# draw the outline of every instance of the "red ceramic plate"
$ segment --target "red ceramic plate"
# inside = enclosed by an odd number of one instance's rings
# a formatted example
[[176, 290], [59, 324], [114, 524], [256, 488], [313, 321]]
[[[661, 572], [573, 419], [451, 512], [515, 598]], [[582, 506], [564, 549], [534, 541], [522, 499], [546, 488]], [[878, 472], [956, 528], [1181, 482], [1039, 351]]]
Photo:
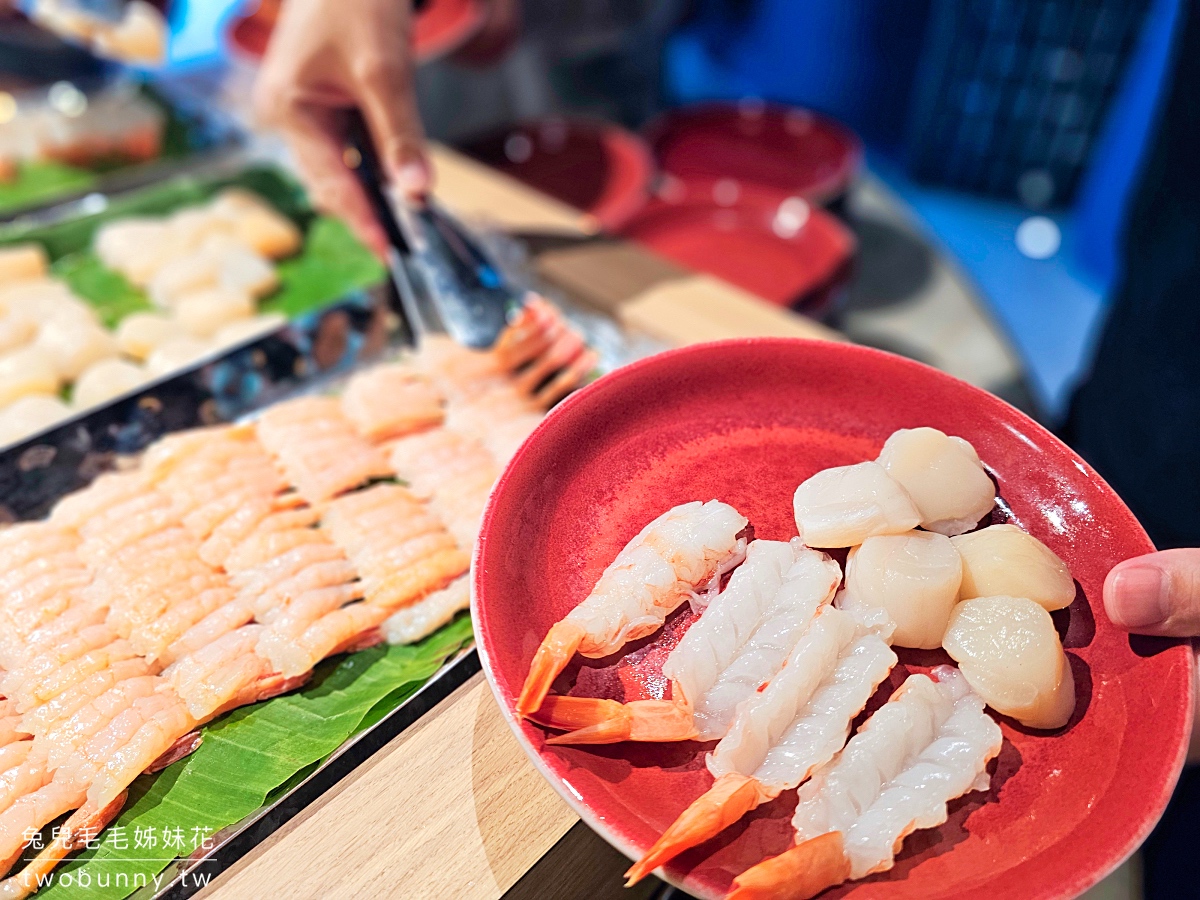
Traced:
[[862, 150], [858, 137], [834, 120], [797, 108], [755, 102], [702, 104], [674, 110], [654, 121], [644, 131], [662, 170], [684, 181], [732, 178], [789, 193], [796, 193], [817, 204], [826, 204], [841, 198], [861, 166]]
[[[1142, 841], [1162, 812], [1182, 765], [1191, 721], [1191, 655], [1182, 642], [1132, 638], [1111, 626], [1099, 601], [1103, 577], [1115, 562], [1153, 549], [1144, 532], [1116, 495], [1084, 462], [1037, 424], [989, 394], [916, 363], [862, 347], [782, 339], [757, 339], [693, 346], [641, 361], [598, 380], [553, 411], [517, 453], [491, 495], [473, 568], [473, 606], [479, 649], [489, 681], [514, 732], [538, 768], [588, 824], [629, 857], [639, 856], [712, 781], [703, 764], [708, 744], [622, 744], [589, 748], [547, 747], [542, 729], [514, 717], [514, 702], [537, 646], [549, 627], [583, 599], [620, 548], [654, 517], [679, 502], [718, 497], [748, 515], [758, 537], [779, 540], [796, 535], [790, 499], [795, 485], [821, 468], [872, 459], [895, 428], [930, 425], [971, 440], [1000, 486], [999, 516], [1018, 523], [1045, 542], [1069, 564], [1082, 592], [1060, 621], [1077, 686], [1077, 711], [1064, 731], [1045, 736], [1003, 720], [1004, 740], [989, 790], [953, 802], [947, 824], [908, 838], [892, 871], [830, 891], [825, 897], [1020, 900], [1073, 897], [1108, 873]], [[723, 897], [737, 873], [789, 845], [793, 791], [671, 863], [668, 878], [699, 898]], [[664, 631], [607, 660], [576, 661], [554, 686], [559, 690], [629, 699], [661, 693], [663, 649], [687, 622], [677, 615]], [[888, 691], [908, 672], [943, 660], [939, 652], [904, 652]]]
[[711, 273], [778, 305], [791, 307], [818, 318], [828, 312], [849, 277], [856, 246], [854, 236], [836, 217], [794, 196], [724, 178], [715, 182], [673, 182], [621, 229], [621, 234], [690, 269]]
[[605, 231], [614, 231], [622, 226], [646, 204], [654, 168], [649, 149], [639, 136], [611, 123], [582, 119], [554, 118], [524, 123], [469, 142], [462, 149], [469, 155], [537, 189], [593, 216]]
[[[417, 15], [413, 27], [413, 39], [418, 62], [427, 62], [452, 52], [469, 40], [482, 25], [483, 13], [477, 0], [429, 0]], [[261, 59], [265, 52], [280, 8], [280, 0], [263, 0], [253, 12], [235, 18], [229, 29], [229, 38], [233, 48], [252, 60]]]

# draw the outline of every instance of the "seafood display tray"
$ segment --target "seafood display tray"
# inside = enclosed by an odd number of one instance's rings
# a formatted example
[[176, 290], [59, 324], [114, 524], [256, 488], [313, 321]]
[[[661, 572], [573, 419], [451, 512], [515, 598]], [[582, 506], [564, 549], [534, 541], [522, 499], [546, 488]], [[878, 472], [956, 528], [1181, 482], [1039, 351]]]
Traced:
[[[302, 393], [330, 389], [356, 371], [399, 350], [409, 342], [403, 323], [388, 334], [386, 326], [395, 324], [382, 289], [358, 295], [301, 318], [273, 332], [63, 424], [0, 453], [0, 513], [8, 520], [32, 519], [45, 514], [58, 498], [80, 487], [170, 431], [243, 418], [272, 403]], [[201, 888], [188, 876], [197, 871], [215, 877], [317, 799], [481, 669], [475, 650], [470, 646], [460, 650], [405, 701], [373, 725], [350, 737], [304, 780], [242, 820], [214, 835], [210, 849], [172, 862], [158, 891], [151, 884], [133, 895], [140, 899], [189, 897]], [[341, 346], [335, 362], [322, 355], [331, 341]]]
[[[93, 181], [84, 188], [73, 187], [33, 200], [0, 207], [0, 222], [21, 221], [48, 211], [72, 206], [82, 200], [108, 196], [140, 188], [174, 177], [201, 171], [244, 153], [248, 139], [232, 118], [189, 96], [170, 81], [163, 79], [143, 84], [140, 89], [143, 95], [162, 110], [166, 120], [162, 154], [156, 158], [95, 173]], [[96, 85], [85, 78], [79, 85], [85, 92]]]
[[212, 849], [174, 862], [165, 870], [163, 886], [157, 891], [150, 885], [131, 895], [129, 900], [185, 900], [203, 889], [191, 875], [197, 873], [216, 878], [351, 773], [482, 669], [476, 649], [472, 646], [461, 650], [447, 662], [412, 696], [380, 721], [350, 738], [301, 783], [239, 822], [215, 834]]

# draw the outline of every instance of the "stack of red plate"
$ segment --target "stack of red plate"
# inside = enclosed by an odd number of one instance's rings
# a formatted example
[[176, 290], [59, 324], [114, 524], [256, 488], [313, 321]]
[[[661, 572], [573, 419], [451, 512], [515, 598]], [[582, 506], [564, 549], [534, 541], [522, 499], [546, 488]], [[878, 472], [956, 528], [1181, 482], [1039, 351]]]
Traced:
[[850, 274], [855, 248], [854, 236], [835, 218], [796, 194], [789, 194], [732, 179], [681, 182], [668, 175], [658, 195], [622, 230], [622, 234], [689, 268], [713, 274], [778, 305], [793, 307], [818, 318], [832, 310]]
[[861, 164], [861, 147], [856, 137], [836, 122], [800, 109], [757, 103], [705, 104], [672, 111], [649, 125], [645, 133], [664, 176], [657, 197], [622, 232], [681, 264], [717, 275], [770, 301], [820, 318], [833, 311], [851, 273], [856, 241], [847, 228], [821, 206], [840, 203]]
[[471, 141], [461, 148], [468, 155], [594, 217], [603, 231], [614, 232], [620, 230], [646, 205], [654, 172], [654, 164], [645, 142], [637, 135], [611, 123], [585, 119], [550, 118], [518, 124]]

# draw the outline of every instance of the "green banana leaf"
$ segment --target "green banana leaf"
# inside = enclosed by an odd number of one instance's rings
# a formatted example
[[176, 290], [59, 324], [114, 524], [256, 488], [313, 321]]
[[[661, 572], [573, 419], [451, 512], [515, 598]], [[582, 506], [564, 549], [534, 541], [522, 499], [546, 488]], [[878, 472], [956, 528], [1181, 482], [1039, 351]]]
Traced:
[[11, 182], [0, 183], [0, 214], [48, 203], [64, 196], [82, 193], [97, 183], [97, 175], [86, 170], [55, 162], [36, 162], [22, 165]]
[[150, 884], [176, 857], [187, 856], [209, 835], [238, 822], [296, 784], [351, 736], [370, 726], [407, 699], [472, 637], [470, 618], [464, 614], [422, 642], [408, 646], [372, 648], [319, 666], [311, 683], [297, 692], [234, 711], [203, 728], [203, 744], [191, 755], [153, 776], [141, 776], [131, 787], [126, 807], [116, 821], [98, 837], [97, 844], [62, 865], [36, 896], [48, 900], [87, 898], [99, 900], [122, 900], [143, 884]]
[[277, 264], [281, 287], [259, 306], [263, 312], [278, 311], [291, 318], [311, 312], [357, 291], [379, 284], [387, 274], [383, 266], [340, 220], [314, 214], [308, 205], [301, 187], [281, 170], [267, 166], [253, 166], [233, 176], [214, 178], [182, 177], [114, 199], [103, 210], [46, 224], [15, 223], [0, 227], [0, 246], [29, 242], [42, 243], [51, 259], [54, 273], [66, 281], [75, 293], [95, 306], [107, 326], [113, 327], [128, 313], [154, 308], [146, 295], [120, 275], [106, 268], [90, 250], [95, 231], [108, 222], [131, 216], [163, 215], [182, 207], [202, 203], [224, 188], [239, 187], [255, 192], [296, 223], [307, 236], [300, 253]]

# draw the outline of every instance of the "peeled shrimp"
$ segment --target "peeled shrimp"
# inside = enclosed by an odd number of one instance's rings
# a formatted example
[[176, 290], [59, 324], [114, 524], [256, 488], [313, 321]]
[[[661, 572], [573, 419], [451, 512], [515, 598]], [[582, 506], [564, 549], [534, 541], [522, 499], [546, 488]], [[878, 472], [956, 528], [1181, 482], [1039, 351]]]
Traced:
[[347, 417], [364, 437], [374, 441], [399, 436], [440, 424], [444, 418], [444, 396], [427, 376], [405, 365], [394, 364], [377, 366], [351, 379], [341, 397], [342, 407]]
[[1014, 525], [1002, 523], [951, 539], [962, 560], [964, 574], [958, 596], [963, 600], [987, 596], [1004, 596], [1025, 597], [1052, 611], [1069, 606], [1075, 598], [1075, 585], [1067, 565], [1041, 542]]
[[758, 540], [749, 543], [745, 561], [733, 573], [725, 590], [713, 598], [664, 663], [662, 673], [672, 681], [672, 700], [638, 700], [624, 705], [581, 697], [549, 697], [532, 719], [550, 727], [575, 729], [547, 743], [604, 743], [625, 740], [711, 740], [725, 737], [738, 707], [777, 674], [818, 610], [830, 600], [842, 576], [837, 564], [823, 553], [806, 549], [797, 538], [790, 543]]
[[287, 479], [308, 502], [316, 504], [375, 479], [392, 475], [383, 453], [358, 434], [343, 413], [339, 401], [332, 397], [303, 397], [271, 407], [256, 421], [257, 434], [264, 447], [274, 456]]
[[896, 625], [892, 643], [904, 647], [931, 649], [940, 647], [952, 609], [957, 601], [962, 574], [962, 562], [950, 539], [938, 533], [914, 531], [903, 534], [872, 536], [850, 551], [846, 566], [846, 589], [837, 602], [843, 609], [883, 609]]
[[897, 430], [885, 443], [878, 460], [888, 474], [908, 492], [921, 516], [921, 524], [925, 529], [950, 536], [960, 534], [973, 528], [995, 505], [995, 489], [972, 445], [962, 438], [949, 436], [933, 427]]
[[934, 670], [937, 681], [921, 674], [911, 675], [886, 703], [864, 724], [835, 759], [800, 789], [800, 798], [793, 819], [798, 845], [781, 855], [765, 861], [736, 877], [730, 897], [744, 900], [806, 900], [830, 886], [892, 868], [903, 839], [914, 830], [935, 827], [947, 820], [947, 802], [973, 790], [986, 790], [989, 780], [985, 766], [999, 751], [1002, 739], [1000, 728], [983, 712], [983, 701], [971, 691], [963, 676], [947, 665]]
[[1074, 710], [1075, 698], [1073, 674], [1049, 613], [1032, 600], [1003, 596], [977, 598], [960, 602], [952, 613], [943, 645], [973, 689], [995, 710], [1033, 728], [1054, 729], [1065, 725]]
[[468, 570], [471, 558], [411, 493], [397, 485], [381, 484], [331, 502], [322, 519], [322, 528], [344, 552], [360, 576], [363, 595], [367, 602], [393, 611], [416, 601], [433, 591], [442, 588]]
[[794, 512], [800, 536], [808, 546], [824, 548], [854, 547], [873, 535], [904, 533], [916, 527], [922, 521], [916, 507], [904, 489], [877, 463], [865, 462], [855, 465], [831, 468], [817, 473], [798, 486], [794, 495]]
[[617, 554], [587, 598], [551, 628], [535, 654], [516, 708], [523, 716], [537, 712], [555, 679], [576, 652], [596, 659], [616, 651], [626, 643], [649, 634], [661, 627], [667, 616], [696, 589], [704, 586], [724, 569], [742, 559], [747, 542], [740, 536], [748, 521], [732, 507], [714, 500], [704, 503], [695, 501], [677, 506], [652, 521]]
[[434, 592], [413, 604], [398, 611], [385, 620], [381, 627], [384, 638], [391, 644], [410, 644], [425, 637], [452, 620], [457, 613], [469, 607], [470, 601], [470, 585], [468, 576], [462, 576], [443, 589]]
[[712, 788], [686, 808], [649, 851], [626, 873], [631, 885], [684, 850], [708, 840], [754, 808], [803, 782], [842, 748], [853, 721], [898, 660], [886, 642], [892, 626], [885, 616], [874, 616], [868, 621], [829, 605], [821, 610], [792, 650], [784, 667], [764, 688], [739, 705], [732, 725], [705, 762], [715, 781]]

